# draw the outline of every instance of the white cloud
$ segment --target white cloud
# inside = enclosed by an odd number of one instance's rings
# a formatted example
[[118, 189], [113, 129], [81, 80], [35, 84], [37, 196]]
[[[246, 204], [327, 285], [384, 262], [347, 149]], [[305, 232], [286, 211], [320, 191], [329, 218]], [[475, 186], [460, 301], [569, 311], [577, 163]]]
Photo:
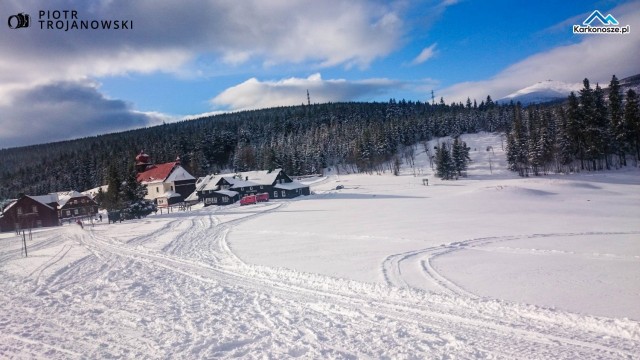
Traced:
[[324, 80], [318, 72], [306, 78], [297, 78], [293, 77], [275, 81], [261, 81], [255, 78], [249, 79], [242, 83], [224, 90], [210, 101], [217, 108], [233, 110], [265, 108], [269, 107], [299, 105], [307, 102], [306, 92], [309, 91], [312, 103], [319, 103], [357, 100], [381, 95], [391, 90], [406, 86], [406, 83], [388, 79], [370, 79], [355, 81], [350, 81], [343, 79], [332, 79]]
[[423, 63], [434, 56], [436, 52], [435, 50], [437, 43], [435, 43], [430, 46], [423, 49], [419, 55], [415, 58], [413, 60], [411, 63], [413, 65], [417, 65]]
[[[610, 13], [617, 14], [621, 25], [631, 25], [631, 35], [606, 35], [602, 34], [580, 35], [583, 40], [576, 44], [558, 47], [529, 57], [507, 68], [492, 78], [487, 80], [474, 82], [465, 82], [456, 84], [441, 91], [447, 103], [454, 101], [465, 101], [467, 97], [480, 100], [489, 95], [494, 99], [499, 99], [513, 92], [541, 81], [550, 79], [571, 83], [580, 82], [586, 77], [593, 83], [608, 84], [613, 74], [619, 78], [634, 75], [640, 72], [637, 55], [640, 51], [640, 36], [634, 36], [632, 32], [640, 30], [640, 2], [632, 2], [613, 9]], [[571, 30], [570, 26], [567, 31]]]
[[96, 83], [85, 81], [81, 82], [57, 82], [18, 91], [12, 94], [11, 102], [0, 106], [0, 111], [3, 115], [0, 119], [0, 148], [4, 148], [77, 138], [158, 124], [171, 119], [160, 114], [135, 112], [131, 109], [130, 105], [120, 100], [107, 99], [98, 90]]
[[[31, 28], [11, 30], [5, 26], [0, 37], [0, 109], [18, 121], [10, 122], [7, 116], [0, 120], [0, 147], [30, 143], [37, 140], [54, 140], [66, 135], [57, 130], [74, 124], [78, 135], [94, 134], [97, 112], [111, 100], [104, 98], [97, 87], [87, 87], [86, 80], [109, 76], [125, 76], [131, 73], [165, 72], [180, 76], [206, 76], [211, 69], [201, 62], [203, 58], [210, 59], [224, 69], [247, 63], [269, 65], [295, 64], [313, 68], [336, 66], [367, 68], [373, 60], [386, 56], [401, 44], [404, 28], [397, 4], [380, 1], [355, 0], [247, 1], [220, 0], [214, 1], [137, 1], [115, 0], [95, 2], [80, 2], [73, 0], [38, 0], [4, 0], [2, 6], [3, 14], [27, 13], [31, 15]], [[131, 20], [133, 29], [104, 31], [84, 30], [61, 31], [40, 29], [38, 11], [42, 9], [75, 9], [79, 19]], [[46, 88], [60, 94], [63, 83], [81, 85], [85, 92], [65, 91], [66, 100], [58, 104], [37, 97], [26, 103], [24, 99]], [[135, 113], [129, 104], [122, 103], [121, 113], [128, 120], [136, 119], [142, 125], [163, 121], [164, 116], [156, 113]], [[90, 94], [102, 99], [85, 104], [71, 97]], [[121, 129], [116, 121], [110, 130], [107, 122], [99, 122], [102, 133]], [[73, 122], [61, 115], [62, 108], [76, 114]], [[27, 122], [31, 122], [34, 135], [23, 136], [27, 131]], [[321, 101], [323, 96], [319, 90], [313, 100]], [[65, 106], [78, 105], [77, 111]], [[42, 136], [48, 131], [52, 136]]]

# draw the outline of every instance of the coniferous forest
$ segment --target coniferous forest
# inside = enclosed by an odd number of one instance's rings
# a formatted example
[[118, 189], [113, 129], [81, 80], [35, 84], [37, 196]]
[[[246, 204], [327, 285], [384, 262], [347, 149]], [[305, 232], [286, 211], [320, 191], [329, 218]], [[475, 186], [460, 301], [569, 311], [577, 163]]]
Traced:
[[608, 94], [597, 84], [594, 89], [586, 78], [583, 82], [583, 88], [577, 95], [572, 92], [565, 104], [552, 106], [530, 106], [524, 110], [519, 104], [514, 108], [513, 121], [507, 140], [507, 158], [510, 170], [518, 172], [522, 176], [546, 174], [550, 172], [570, 172], [606, 170], [627, 166], [630, 160], [637, 167], [640, 156], [640, 113], [638, 103], [638, 96], [634, 90], [630, 89], [624, 95], [620, 90], [619, 80], [613, 76], [608, 89]]
[[512, 106], [498, 106], [489, 97], [479, 104], [434, 104], [393, 100], [383, 103], [333, 103], [274, 108], [225, 114], [153, 127], [68, 141], [0, 150], [0, 197], [14, 197], [21, 192], [34, 195], [67, 189], [89, 189], [106, 183], [108, 168], [115, 167], [121, 176], [130, 172], [136, 155], [143, 149], [157, 163], [173, 161], [179, 156], [183, 165], [195, 176], [231, 169], [235, 171], [282, 168], [289, 174], [296, 175], [319, 173], [326, 167], [341, 165], [350, 171], [371, 172], [385, 170], [395, 156], [408, 146], [436, 137], [482, 131], [507, 131], [513, 113]]
[[[376, 172], [397, 170], [401, 158], [410, 160], [414, 145], [439, 137], [484, 131], [508, 133], [508, 161], [510, 168], [523, 176], [557, 172], [589, 171], [626, 166], [630, 160], [636, 166], [640, 153], [640, 113], [637, 96], [633, 90], [622, 95], [614, 76], [607, 97], [599, 85], [592, 89], [586, 79], [584, 89], [561, 104], [522, 107], [518, 104], [497, 104], [489, 97], [479, 103], [469, 100], [464, 104], [429, 103], [391, 100], [383, 103], [332, 103], [283, 107], [224, 114], [153, 127], [68, 141], [0, 150], [0, 199], [16, 197], [18, 193], [36, 195], [72, 189], [80, 191], [107, 184], [109, 173], [115, 171], [122, 177], [132, 172], [134, 158], [143, 148], [155, 163], [174, 161], [179, 156], [183, 166], [196, 176], [228, 170], [236, 171], [282, 168], [290, 175], [318, 174], [323, 168], [335, 166], [350, 172]], [[458, 167], [446, 176], [454, 177], [461, 171]]]

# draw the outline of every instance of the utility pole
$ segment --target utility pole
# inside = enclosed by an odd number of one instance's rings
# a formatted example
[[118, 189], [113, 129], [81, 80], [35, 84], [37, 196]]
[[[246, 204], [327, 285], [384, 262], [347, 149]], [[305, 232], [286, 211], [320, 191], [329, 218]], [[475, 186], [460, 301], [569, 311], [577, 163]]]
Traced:
[[307, 88], [307, 97], [309, 107], [311, 105], [310, 100], [309, 90]]

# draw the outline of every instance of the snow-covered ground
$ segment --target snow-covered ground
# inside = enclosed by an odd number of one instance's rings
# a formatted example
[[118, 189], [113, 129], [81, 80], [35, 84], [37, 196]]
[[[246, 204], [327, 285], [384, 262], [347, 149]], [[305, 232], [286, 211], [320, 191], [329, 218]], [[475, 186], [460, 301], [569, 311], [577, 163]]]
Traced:
[[154, 216], [141, 220], [90, 227], [66, 226], [34, 232], [27, 259], [21, 256], [19, 237], [0, 233], [0, 357], [56, 359], [83, 358], [471, 358], [527, 358], [538, 359], [639, 358], [640, 349], [640, 170], [629, 170], [521, 179], [506, 171], [500, 137], [489, 134], [464, 136], [472, 151], [468, 178], [447, 182], [434, 178], [427, 158], [420, 147], [415, 169], [405, 166], [401, 176], [332, 174], [312, 180], [313, 196], [248, 206], [211, 207]]

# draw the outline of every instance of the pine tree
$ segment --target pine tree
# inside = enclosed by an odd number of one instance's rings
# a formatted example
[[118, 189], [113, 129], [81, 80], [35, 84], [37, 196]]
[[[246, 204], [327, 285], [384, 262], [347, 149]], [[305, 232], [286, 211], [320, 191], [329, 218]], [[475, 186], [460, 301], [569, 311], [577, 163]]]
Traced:
[[141, 184], [137, 180], [137, 172], [132, 168], [130, 168], [124, 182], [123, 181], [120, 195], [120, 199], [123, 209], [123, 214], [126, 219], [139, 218], [146, 216], [157, 209], [155, 204], [152, 201], [144, 199], [148, 192], [147, 187]]
[[455, 170], [453, 162], [450, 151], [447, 144], [443, 143], [437, 147], [436, 152], [436, 176], [437, 176], [444, 180], [448, 180], [453, 178], [455, 174]]
[[625, 126], [628, 130], [628, 142], [631, 148], [635, 153], [636, 163], [640, 158], [640, 112], [638, 96], [634, 90], [629, 89], [626, 96], [627, 100], [625, 105], [624, 118]]
[[612, 152], [618, 155], [618, 160], [621, 166], [626, 166], [626, 153], [629, 148], [627, 140], [626, 130], [624, 124], [623, 113], [622, 96], [618, 79], [615, 75], [613, 75], [609, 86], [609, 115], [612, 132], [611, 147]]
[[466, 146], [465, 142], [461, 141], [459, 137], [455, 137], [451, 152], [452, 161], [454, 170], [457, 176], [461, 176], [462, 172], [466, 171], [468, 164], [470, 160], [469, 153], [470, 148]]
[[555, 153], [559, 171], [563, 171], [568, 172], [572, 171], [571, 164], [574, 159], [574, 152], [569, 133], [569, 129], [567, 121], [567, 117], [565, 111], [561, 108], [558, 109], [559, 115], [557, 119], [559, 123], [557, 127], [558, 129], [556, 133], [556, 142]]
[[103, 207], [109, 210], [121, 209], [122, 203], [121, 205], [120, 195], [122, 186], [122, 182], [119, 176], [116, 165], [113, 162], [109, 167], [107, 175], [107, 179], [108, 189], [105, 195], [103, 203]]
[[514, 171], [518, 171], [517, 158], [517, 154], [519, 150], [517, 147], [517, 144], [515, 136], [513, 132], [509, 132], [507, 135], [507, 141], [506, 152], [508, 167], [509, 170]]
[[567, 118], [567, 137], [569, 138], [571, 153], [580, 160], [580, 169], [584, 170], [584, 134], [583, 136], [584, 122], [580, 110], [579, 98], [572, 92], [571, 92], [568, 99]]

